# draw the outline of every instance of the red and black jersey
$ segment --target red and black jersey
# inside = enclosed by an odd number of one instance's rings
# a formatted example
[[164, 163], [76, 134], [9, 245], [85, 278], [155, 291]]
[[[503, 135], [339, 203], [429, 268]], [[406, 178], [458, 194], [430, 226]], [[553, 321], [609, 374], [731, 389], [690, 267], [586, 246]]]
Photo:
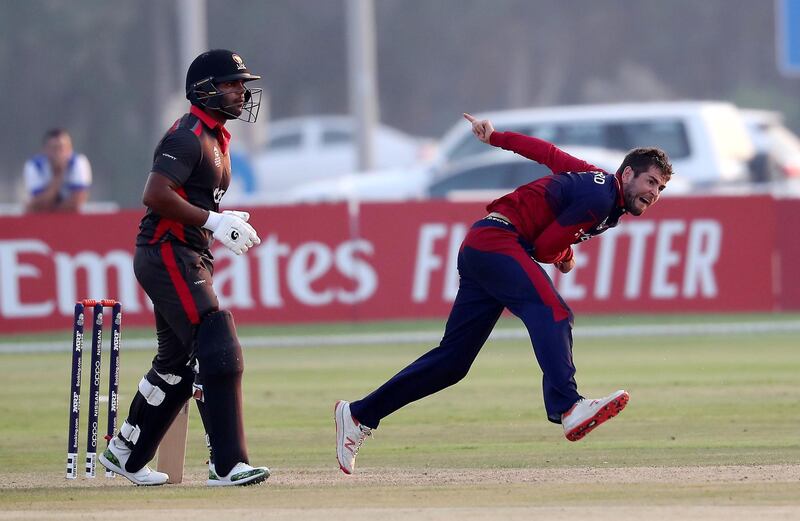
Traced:
[[519, 187], [515, 191], [492, 202], [487, 206], [487, 211], [500, 213], [510, 220], [521, 236], [533, 246], [533, 256], [537, 261], [548, 263], [570, 260], [573, 255], [571, 245], [587, 239], [617, 225], [619, 219], [625, 212], [623, 195], [619, 177], [566, 153], [547, 141], [511, 132], [492, 132], [490, 139], [491, 144], [514, 152], [545, 165], [558, 175], [545, 177]]
[[[197, 107], [192, 106], [189, 112], [174, 123], [156, 147], [151, 172], [168, 177], [180, 187], [175, 191], [193, 205], [211, 211], [219, 211], [219, 202], [230, 184], [231, 172], [228, 144], [231, 136], [224, 127]], [[199, 226], [190, 226], [162, 217], [148, 208], [140, 223], [140, 230], [136, 241], [137, 245], [155, 244], [166, 241], [179, 241], [198, 251], [209, 250], [212, 238], [211, 232]]]

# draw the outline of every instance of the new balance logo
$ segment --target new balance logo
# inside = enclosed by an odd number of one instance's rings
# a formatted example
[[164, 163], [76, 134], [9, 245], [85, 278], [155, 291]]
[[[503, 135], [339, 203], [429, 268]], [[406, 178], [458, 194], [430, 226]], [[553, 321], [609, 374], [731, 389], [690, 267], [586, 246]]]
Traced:
[[353, 453], [355, 454], [355, 447], [356, 443], [352, 438], [348, 437], [347, 437], [343, 447], [349, 450]]

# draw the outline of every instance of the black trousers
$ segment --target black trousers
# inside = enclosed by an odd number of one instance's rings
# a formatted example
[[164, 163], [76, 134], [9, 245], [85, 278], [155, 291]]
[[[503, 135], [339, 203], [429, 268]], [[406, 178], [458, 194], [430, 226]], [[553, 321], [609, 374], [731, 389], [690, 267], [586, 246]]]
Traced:
[[154, 369], [160, 373], [171, 373], [187, 364], [193, 351], [195, 330], [204, 316], [219, 309], [218, 299], [212, 285], [213, 263], [210, 254], [198, 252], [179, 243], [164, 242], [156, 245], [137, 246], [134, 256], [134, 271], [138, 281], [153, 303], [157, 332], [158, 350], [153, 362]]

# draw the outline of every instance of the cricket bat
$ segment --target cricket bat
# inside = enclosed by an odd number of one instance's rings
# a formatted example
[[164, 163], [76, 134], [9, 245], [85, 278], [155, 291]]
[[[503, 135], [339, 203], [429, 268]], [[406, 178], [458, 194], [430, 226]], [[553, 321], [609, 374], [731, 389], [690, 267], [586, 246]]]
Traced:
[[187, 401], [180, 410], [177, 416], [159, 445], [157, 459], [157, 470], [168, 474], [169, 478], [168, 483], [174, 484], [181, 483], [183, 478], [188, 427], [189, 405], [189, 401]]

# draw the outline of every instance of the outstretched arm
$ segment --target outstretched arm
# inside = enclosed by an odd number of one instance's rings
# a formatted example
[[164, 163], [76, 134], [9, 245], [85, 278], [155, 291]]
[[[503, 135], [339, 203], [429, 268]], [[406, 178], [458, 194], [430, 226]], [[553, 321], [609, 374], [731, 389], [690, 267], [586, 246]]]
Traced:
[[579, 172], [588, 171], [603, 171], [599, 167], [574, 157], [561, 150], [551, 143], [537, 138], [513, 132], [497, 132], [489, 120], [480, 120], [465, 112], [464, 116], [472, 125], [473, 134], [482, 142], [514, 152], [527, 158], [545, 165], [555, 173], [571, 171]]
[[598, 167], [568, 154], [551, 143], [541, 139], [513, 132], [495, 132], [491, 134], [490, 144], [508, 150], [545, 165], [555, 173], [568, 172], [603, 171]]

